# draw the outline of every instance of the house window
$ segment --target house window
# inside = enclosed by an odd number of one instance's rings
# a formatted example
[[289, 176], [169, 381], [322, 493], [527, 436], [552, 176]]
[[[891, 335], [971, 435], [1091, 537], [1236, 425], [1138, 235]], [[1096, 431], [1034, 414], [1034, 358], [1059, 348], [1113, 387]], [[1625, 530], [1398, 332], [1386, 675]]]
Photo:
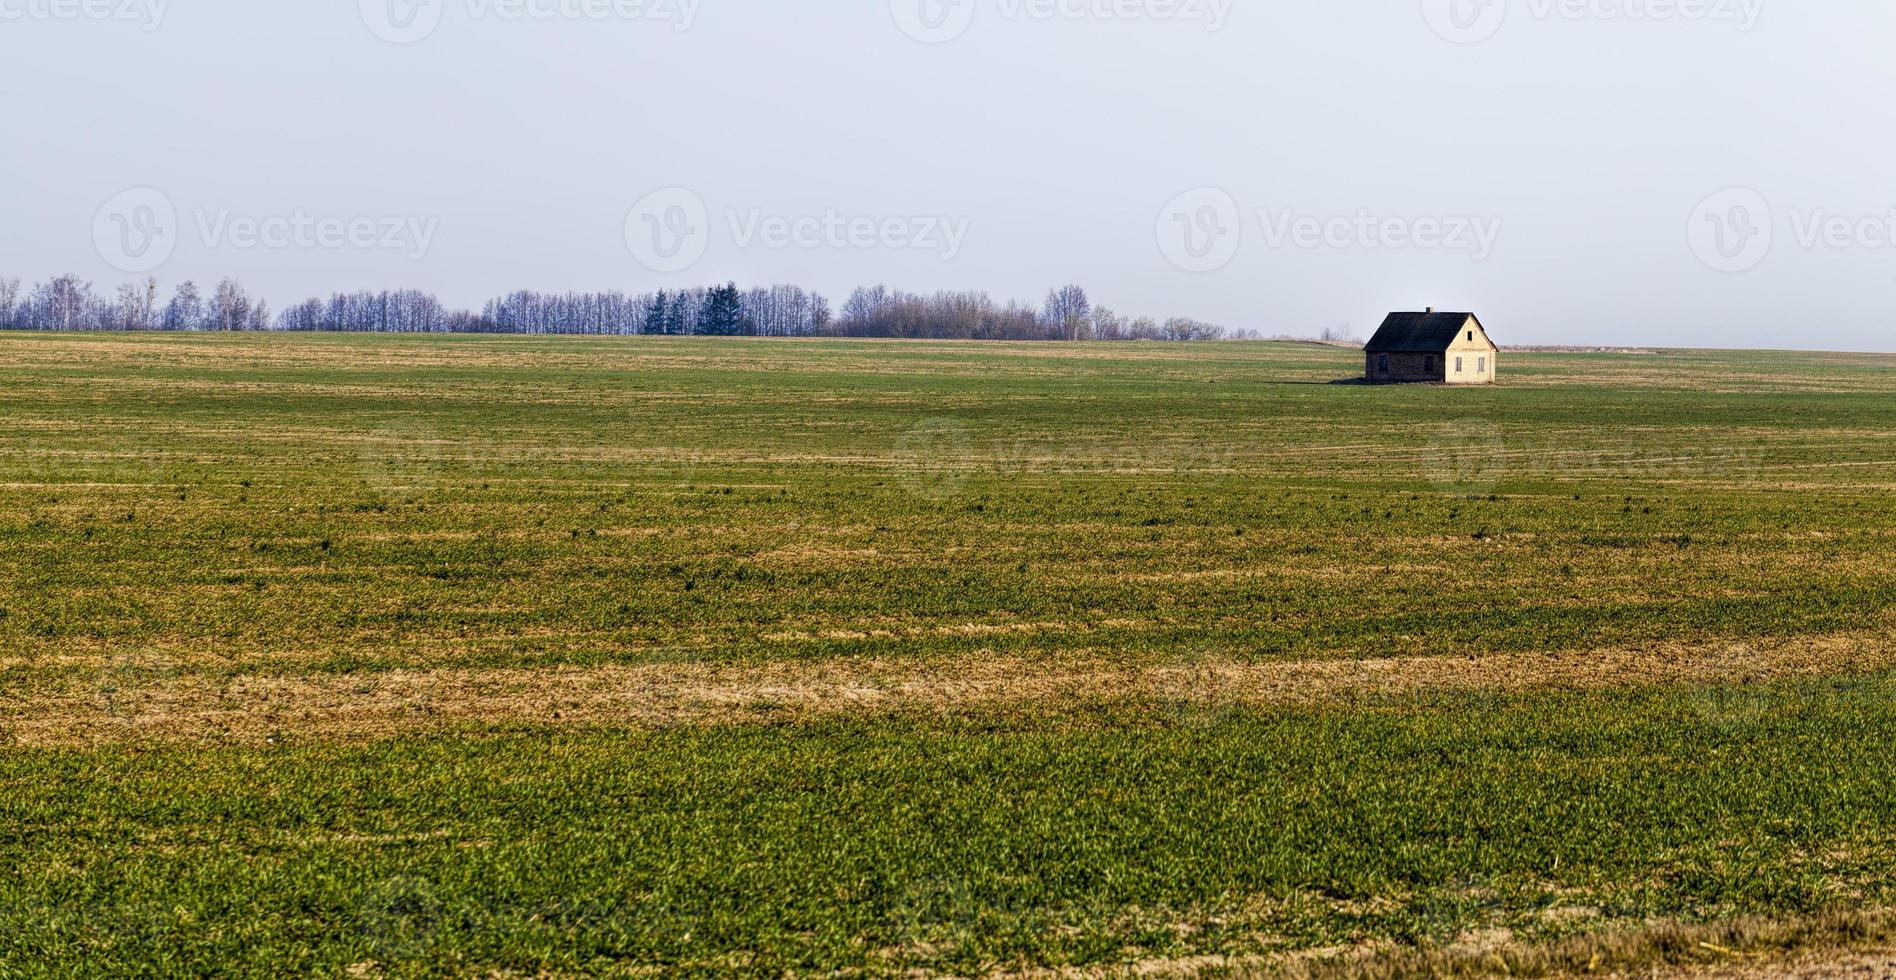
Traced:
[[1467, 336], [1468, 342], [1474, 342], [1474, 335], [1473, 331], [1468, 331]]
[[1388, 355], [1384, 354], [1379, 356], [1378, 363], [1378, 369], [1379, 373], [1387, 373], [1389, 370], [1389, 360]]
[[1455, 373], [1463, 373], [1463, 358], [1457, 357], [1455, 361]]
[[1483, 357], [1478, 359], [1478, 373], [1486, 373], [1487, 368], [1486, 359], [1487, 358]]
[[1427, 355], [1425, 358], [1425, 371], [1432, 373], [1436, 370], [1436, 367], [1433, 355]]

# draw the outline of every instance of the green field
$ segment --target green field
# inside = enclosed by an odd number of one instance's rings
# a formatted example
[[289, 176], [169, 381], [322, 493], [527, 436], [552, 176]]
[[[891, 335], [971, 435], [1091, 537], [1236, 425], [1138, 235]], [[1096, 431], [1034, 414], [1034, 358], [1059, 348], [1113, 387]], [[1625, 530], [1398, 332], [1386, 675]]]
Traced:
[[614, 338], [12, 334], [0, 346], [0, 975], [943, 975], [1544, 973], [1744, 961], [1748, 955], [1896, 939], [1896, 356], [1710, 352], [1504, 355], [1500, 388], [1355, 386], [1360, 353], [1302, 344], [1032, 345]]

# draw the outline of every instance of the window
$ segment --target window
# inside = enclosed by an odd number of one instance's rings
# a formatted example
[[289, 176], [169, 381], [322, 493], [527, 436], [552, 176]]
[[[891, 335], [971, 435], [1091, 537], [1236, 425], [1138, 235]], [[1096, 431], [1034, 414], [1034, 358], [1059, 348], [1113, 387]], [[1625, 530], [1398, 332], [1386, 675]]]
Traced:
[[1457, 357], [1455, 360], [1455, 373], [1463, 373], [1463, 358]]
[[1379, 356], [1378, 365], [1378, 369], [1379, 373], [1388, 373], [1389, 369], [1389, 360], [1388, 355], [1384, 354]]
[[1473, 331], [1468, 331], [1467, 336], [1468, 342], [1474, 342], [1474, 335]]
[[1487, 368], [1486, 357], [1478, 358], [1478, 373], [1486, 373]]

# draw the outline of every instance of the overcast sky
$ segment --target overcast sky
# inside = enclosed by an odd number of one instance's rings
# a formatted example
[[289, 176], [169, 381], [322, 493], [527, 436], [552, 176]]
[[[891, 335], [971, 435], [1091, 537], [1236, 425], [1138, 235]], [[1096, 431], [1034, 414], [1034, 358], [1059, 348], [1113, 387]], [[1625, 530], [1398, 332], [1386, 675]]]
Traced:
[[149, 272], [163, 285], [235, 275], [275, 306], [338, 289], [418, 286], [462, 306], [509, 288], [642, 290], [734, 279], [745, 285], [796, 282], [841, 300], [854, 285], [986, 291], [1037, 303], [1051, 285], [1073, 281], [1122, 314], [1187, 315], [1238, 328], [1305, 334], [1343, 324], [1365, 336], [1389, 309], [1476, 309], [1502, 344], [1600, 343], [1896, 350], [1896, 124], [1896, 5], [1849, 0], [1312, 0], [292, 0], [0, 0], [0, 57], [11, 152], [0, 156], [7, 216], [0, 271], [29, 281], [76, 271], [105, 291]]

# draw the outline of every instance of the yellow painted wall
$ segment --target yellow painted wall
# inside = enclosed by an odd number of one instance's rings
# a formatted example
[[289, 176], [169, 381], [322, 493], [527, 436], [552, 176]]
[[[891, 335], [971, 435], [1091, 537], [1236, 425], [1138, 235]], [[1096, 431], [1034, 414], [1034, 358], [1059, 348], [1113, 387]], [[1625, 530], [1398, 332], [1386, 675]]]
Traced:
[[[1476, 321], [1471, 318], [1448, 350], [1446, 356], [1446, 384], [1477, 385], [1494, 384], [1498, 369], [1498, 348]], [[1458, 358], [1461, 363], [1462, 371], [1456, 371]]]

